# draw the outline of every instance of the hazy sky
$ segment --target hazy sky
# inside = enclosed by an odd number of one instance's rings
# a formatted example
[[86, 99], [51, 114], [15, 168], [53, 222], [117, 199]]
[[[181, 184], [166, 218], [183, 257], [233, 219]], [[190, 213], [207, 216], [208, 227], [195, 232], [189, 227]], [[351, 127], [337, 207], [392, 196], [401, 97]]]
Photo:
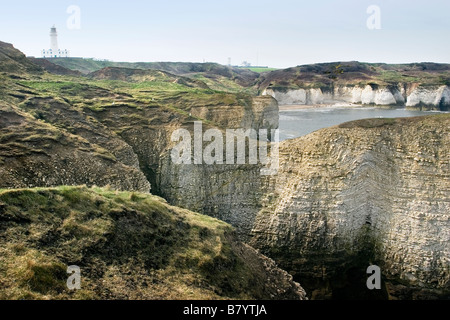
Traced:
[[[222, 1], [212, 0], [119, 1], [73, 0], [10, 1], [0, 0], [0, 41], [10, 42], [27, 55], [40, 56], [41, 49], [50, 49], [49, 30], [54, 23], [58, 30], [59, 48], [70, 50], [72, 57], [92, 57], [117, 61], [210, 61], [226, 64], [230, 56], [232, 64], [240, 64], [245, 60], [253, 64], [283, 67], [320, 62], [356, 60], [370, 62], [402, 63], [426, 61], [450, 63], [450, 0], [409, 1], [405, 0], [341, 0], [337, 1], [323, 0], [304, 1], [282, 0], [275, 1], [231, 0]], [[378, 5], [381, 15], [381, 29], [370, 30], [367, 26], [368, 15], [367, 8], [371, 5]], [[68, 28], [67, 21], [71, 15], [66, 11], [71, 4], [80, 7], [80, 29]]]

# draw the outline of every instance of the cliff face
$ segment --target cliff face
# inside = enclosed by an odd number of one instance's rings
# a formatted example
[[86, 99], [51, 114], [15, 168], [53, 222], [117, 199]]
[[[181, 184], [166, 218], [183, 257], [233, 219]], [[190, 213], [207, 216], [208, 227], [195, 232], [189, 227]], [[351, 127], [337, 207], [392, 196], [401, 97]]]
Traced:
[[[171, 141], [171, 136], [174, 131], [180, 128], [188, 129], [193, 134], [192, 120], [179, 121], [167, 113], [158, 116], [158, 121], [154, 121], [155, 109], [133, 110], [133, 115], [125, 106], [106, 109], [93, 115], [102, 123], [112, 130], [118, 133], [123, 140], [132, 147], [139, 159], [140, 166], [152, 185], [152, 191], [165, 198], [172, 204], [184, 207], [222, 219], [237, 226], [248, 227], [252, 223], [243, 221], [254, 219], [254, 208], [258, 203], [258, 196], [252, 193], [255, 188], [259, 189], [259, 167], [250, 165], [177, 165], [172, 162], [169, 151], [177, 144]], [[203, 130], [211, 129], [210, 123], [217, 124], [220, 128], [239, 129], [237, 128], [273, 129], [278, 127], [278, 105], [272, 97], [257, 97], [238, 106], [226, 106], [222, 105], [206, 107], [194, 106], [190, 108], [191, 115], [197, 118], [204, 119]], [[126, 118], [132, 115], [131, 119]], [[134, 126], [129, 125], [134, 122]]]
[[[109, 185], [115, 189], [150, 191], [163, 196], [169, 203], [216, 217], [233, 224], [241, 238], [272, 257], [304, 284], [314, 297], [343, 297], [343, 287], [356, 286], [355, 294], [365, 294], [366, 266], [376, 264], [382, 268], [385, 286], [382, 294], [400, 298], [445, 297], [449, 291], [449, 154], [449, 115], [394, 120], [378, 119], [347, 123], [280, 144], [280, 170], [275, 176], [261, 176], [259, 165], [176, 165], [170, 158], [172, 132], [181, 128], [193, 131], [193, 121], [203, 121], [204, 128], [234, 128], [273, 129], [278, 127], [278, 105], [272, 94], [283, 103], [325, 103], [337, 101], [374, 104], [408, 104], [420, 107], [439, 106], [442, 110], [448, 103], [448, 86], [375, 84], [361, 86], [343, 81], [373, 81], [377, 68], [356, 64], [343, 73], [339, 66], [309, 66], [302, 69], [295, 87], [270, 85], [271, 77], [263, 79], [267, 96], [258, 97], [213, 91], [196, 81], [175, 82], [182, 77], [161, 72], [107, 69], [90, 76], [105, 79], [117, 78], [128, 80], [111, 82], [67, 78], [44, 73], [18, 53], [8, 54], [14, 48], [0, 44], [0, 53], [6, 53], [4, 73], [0, 75], [0, 188], [14, 188], [70, 184]], [[325, 80], [330, 82], [316, 88], [301, 88], [303, 81]], [[26, 217], [15, 215], [15, 208], [12, 215], [0, 217], [0, 221], [28, 221]], [[438, 67], [424, 64], [433, 80], [441, 74]], [[276, 71], [281, 79], [300, 70]], [[338, 85], [332, 85], [334, 77], [344, 77]], [[25, 74], [28, 67], [37, 72], [32, 76]], [[52, 237], [52, 232], [38, 241], [43, 242]], [[412, 75], [417, 71], [414, 65], [408, 72]], [[261, 277], [258, 283], [264, 283], [268, 277]], [[239, 245], [238, 251], [250, 251]], [[0, 215], [5, 211], [0, 202]], [[25, 72], [18, 77], [15, 70]], [[22, 69], [14, 67], [23, 62]]]
[[[74, 78], [44, 73], [42, 69], [9, 44], [0, 42], [0, 101], [0, 141], [0, 187], [8, 188], [57, 186], [64, 184], [110, 185], [116, 189], [148, 192], [152, 184], [152, 193], [168, 195], [173, 188], [165, 183], [166, 179], [163, 175], [171, 173], [161, 169], [172, 144], [171, 135], [174, 130], [192, 125], [193, 121], [204, 121], [205, 127], [270, 129], [278, 127], [278, 105], [272, 97], [252, 97], [247, 94], [237, 94], [213, 91], [202, 81], [162, 71], [109, 67], [92, 73], [87, 77]], [[175, 64], [162, 64], [171, 67], [177, 72], [204, 72], [231, 77], [235, 75], [230, 68], [212, 64]], [[55, 69], [51, 62], [42, 64], [53, 72], [66, 74]], [[243, 70], [240, 75], [254, 74]], [[112, 84], [102, 80], [116, 80]]]
[[272, 96], [278, 101], [280, 105], [297, 105], [349, 103], [368, 105], [393, 106], [405, 106], [413, 109], [436, 110], [444, 111], [449, 109], [450, 103], [450, 90], [448, 86], [433, 86], [423, 87], [415, 85], [398, 84], [395, 86], [389, 86], [383, 87], [367, 85], [363, 87], [339, 85], [330, 90], [314, 89], [297, 89], [289, 90], [265, 89], [262, 94]]
[[161, 170], [169, 201], [183, 207], [191, 208], [222, 219], [237, 227], [243, 239], [277, 261], [282, 267], [290, 272], [316, 298], [345, 296], [347, 288], [352, 287], [350, 299], [367, 296], [365, 268], [372, 264], [380, 265], [384, 279], [384, 288], [380, 296], [395, 298], [421, 298], [444, 297], [450, 291], [449, 249], [450, 231], [448, 222], [450, 209], [449, 140], [450, 116], [439, 116], [405, 119], [377, 119], [358, 121], [319, 131], [301, 138], [282, 142], [280, 146], [280, 169], [277, 175], [266, 177], [259, 175], [259, 166], [193, 165], [174, 165], [168, 160], [162, 164]]
[[450, 88], [447, 86], [442, 86], [438, 87], [434, 87], [428, 88], [419, 87], [412, 91], [410, 95], [407, 97], [406, 104], [407, 107], [422, 107], [427, 108], [428, 106], [432, 106], [437, 110], [449, 110], [450, 102]]
[[[0, 299], [299, 299], [305, 299], [305, 292], [288, 273], [278, 268], [275, 262], [238, 240], [235, 231], [226, 223], [179, 208], [168, 205], [165, 200], [148, 194], [152, 183], [152, 192], [168, 194], [173, 190], [170, 185], [162, 183], [166, 176], [177, 173], [161, 169], [172, 144], [171, 135], [174, 130], [191, 126], [193, 121], [204, 121], [205, 127], [222, 126], [226, 128], [274, 128], [278, 126], [278, 106], [274, 98], [215, 92], [200, 81], [153, 70], [144, 71], [107, 69], [93, 74], [92, 78], [107, 79], [122, 78], [127, 81], [116, 80], [112, 88], [105, 82], [46, 74], [9, 45], [5, 50], [0, 42], [0, 63], [4, 63], [0, 80], [0, 187], [13, 190], [0, 190], [0, 230], [4, 236], [0, 241]], [[68, 291], [65, 285], [67, 266], [74, 264], [80, 266], [83, 285], [81, 291]], [[209, 202], [198, 208], [210, 207], [214, 198], [199, 194], [197, 201]], [[61, 186], [62, 185], [110, 186], [105, 189]], [[16, 54], [3, 60], [3, 54], [9, 50]], [[38, 71], [30, 77], [27, 64]], [[191, 185], [186, 174], [181, 187]], [[15, 67], [23, 61], [22, 69]]]
[[346, 62], [326, 63], [300, 66], [286, 69], [273, 71], [263, 75], [258, 84], [258, 88], [261, 93], [275, 97], [281, 105], [288, 104], [319, 104], [348, 103], [367, 104], [387, 106], [397, 105], [412, 108], [431, 110], [448, 110], [450, 105], [449, 93], [450, 77], [450, 64], [421, 63], [393, 65], [372, 63], [363, 63], [352, 61]]
[[243, 128], [252, 128], [256, 130], [263, 129], [273, 129], [278, 128], [279, 122], [278, 111], [279, 111], [277, 102], [273, 98], [261, 96], [262, 97], [255, 97], [250, 100], [243, 103], [243, 105], [229, 106], [225, 106], [221, 105], [217, 106], [195, 106], [190, 109], [191, 116], [201, 119], [204, 119], [211, 122], [220, 128], [234, 129]]
[[73, 185], [109, 185], [120, 190], [137, 190], [145, 192], [150, 191], [150, 185], [130, 154], [127, 155], [127, 148], [122, 141], [111, 140], [109, 146], [115, 145], [128, 161], [121, 162], [108, 150], [95, 143], [36, 119], [13, 106], [1, 102], [0, 107], [0, 188], [18, 188], [42, 186]]
[[[280, 146], [280, 170], [278, 176], [270, 177], [265, 183], [266, 192], [262, 200], [263, 208], [257, 213], [250, 243], [278, 261], [283, 267], [305, 281], [309, 278], [312, 289], [325, 278], [328, 292], [338, 292], [340, 284], [334, 281], [349, 272], [353, 272], [371, 264], [379, 264], [387, 283], [387, 291], [394, 297], [427, 297], [448, 293], [450, 288], [449, 242], [450, 238], [449, 218], [450, 206], [449, 140], [450, 116], [402, 120], [369, 120], [344, 124], [337, 128], [324, 129], [302, 138], [283, 142]], [[399, 290], [399, 282], [417, 288], [414, 294], [406, 290]], [[428, 289], [436, 289], [432, 295]], [[325, 293], [313, 292], [319, 296]]]

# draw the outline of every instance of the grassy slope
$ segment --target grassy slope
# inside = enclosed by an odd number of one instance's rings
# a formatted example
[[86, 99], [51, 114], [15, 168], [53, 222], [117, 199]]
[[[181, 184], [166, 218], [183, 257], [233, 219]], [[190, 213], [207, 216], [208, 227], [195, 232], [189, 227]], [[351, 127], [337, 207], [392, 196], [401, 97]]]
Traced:
[[85, 74], [91, 73], [107, 67], [112, 67], [129, 68], [145, 70], [160, 70], [174, 74], [181, 75], [195, 79], [201, 80], [208, 84], [212, 89], [230, 92], [243, 92], [256, 93], [256, 89], [252, 87], [259, 75], [259, 71], [255, 73], [253, 70], [242, 68], [233, 68], [215, 63], [198, 63], [176, 62], [138, 62], [134, 63], [106, 61], [100, 61], [91, 59], [75, 58], [53, 58], [48, 60], [57, 65], [73, 70], [79, 71]]
[[[156, 78], [151, 81], [135, 82], [129, 82], [118, 80], [98, 80], [81, 77], [62, 76], [49, 74], [45, 74], [31, 77], [23, 75], [21, 79], [12, 79], [5, 76], [0, 79], [0, 83], [4, 84], [0, 91], [0, 97], [15, 104], [20, 104], [32, 97], [60, 97], [76, 108], [88, 108], [92, 110], [101, 110], [118, 104], [128, 106], [132, 108], [156, 108], [172, 112], [178, 116], [188, 117], [190, 109], [195, 106], [205, 107], [212, 106], [226, 106], [245, 105], [250, 103], [250, 96], [245, 93], [236, 93], [220, 91], [207, 88], [195, 87], [167, 80], [166, 77]], [[15, 95], [17, 99], [12, 98], [11, 94]], [[207, 119], [198, 119], [207, 122]]]
[[329, 88], [336, 84], [356, 86], [364, 86], [368, 84], [385, 86], [388, 85], [396, 85], [400, 83], [408, 84], [417, 83], [425, 86], [444, 85], [450, 85], [450, 64], [444, 64], [425, 63], [407, 64], [391, 64], [348, 62], [337, 62], [333, 63], [323, 63], [310, 65], [306, 65], [280, 70], [276, 70], [265, 74], [259, 79], [258, 84], [259, 89], [264, 89], [270, 87], [282, 89], [309, 88]]
[[244, 68], [254, 72], [261, 73], [273, 71], [278, 69], [276, 68], [265, 68], [251, 67], [247, 67], [249, 68]]
[[[265, 282], [277, 280], [282, 293], [277, 298], [300, 298], [296, 294], [298, 287], [279, 278], [265, 269], [271, 263], [252, 249], [236, 241], [231, 227], [224, 222], [169, 205], [161, 198], [146, 194], [112, 191], [106, 188], [63, 187], [53, 188], [0, 190], [0, 299], [220, 299], [224, 298], [265, 299], [275, 298], [277, 289]], [[66, 286], [68, 264], [80, 266], [82, 281], [81, 290], [69, 291]]]
[[44, 72], [42, 68], [36, 65], [26, 58], [24, 54], [18, 50], [14, 48], [12, 44], [7, 43], [0, 41], [0, 72], [15, 72], [13, 73], [22, 72], [27, 72], [37, 74]]
[[211, 89], [229, 92], [244, 92], [255, 95], [260, 91], [268, 87], [277, 88], [281, 90], [301, 88], [330, 88], [334, 85], [364, 86], [368, 84], [381, 86], [416, 83], [425, 86], [450, 85], [450, 65], [446, 64], [425, 63], [403, 64], [394, 64], [347, 62], [324, 63], [305, 65], [284, 69], [262, 68], [229, 68], [216, 64], [170, 63], [126, 63], [75, 58], [64, 59], [57, 58], [50, 61], [68, 68], [86, 73], [110, 66], [146, 69], [159, 69], [193, 78], [205, 82]]

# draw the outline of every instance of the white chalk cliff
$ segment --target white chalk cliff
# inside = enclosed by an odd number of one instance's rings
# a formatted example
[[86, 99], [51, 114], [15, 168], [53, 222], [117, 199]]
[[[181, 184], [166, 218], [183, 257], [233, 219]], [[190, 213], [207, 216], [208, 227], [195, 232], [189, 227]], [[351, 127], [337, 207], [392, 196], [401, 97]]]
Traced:
[[397, 105], [412, 108], [420, 108], [442, 110], [447, 109], [450, 105], [450, 90], [448, 86], [428, 86], [428, 87], [413, 85], [408, 86], [400, 84], [396, 86], [386, 87], [366, 85], [365, 87], [340, 85], [335, 87], [329, 91], [318, 88], [298, 89], [276, 89], [268, 88], [263, 91], [261, 95], [269, 95], [273, 97], [278, 101], [280, 105], [300, 105], [323, 104], [346, 103], [369, 105], [392, 106]]

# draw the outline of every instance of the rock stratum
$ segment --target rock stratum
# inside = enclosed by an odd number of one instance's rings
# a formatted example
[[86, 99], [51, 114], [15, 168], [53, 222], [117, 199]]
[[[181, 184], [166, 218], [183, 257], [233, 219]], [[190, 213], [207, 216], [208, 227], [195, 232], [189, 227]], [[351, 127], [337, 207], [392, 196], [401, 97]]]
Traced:
[[[301, 138], [283, 142], [280, 146], [280, 172], [264, 183], [265, 194], [262, 198], [263, 208], [258, 212], [252, 230], [250, 243], [278, 261], [281, 266], [303, 279], [327, 279], [326, 288], [335, 293], [339, 292], [339, 280], [348, 272], [348, 277], [371, 264], [379, 265], [385, 278], [387, 294], [399, 298], [448, 297], [450, 286], [450, 171], [450, 115], [443, 116], [390, 120], [382, 119], [364, 120], [342, 124], [337, 127], [321, 130]], [[402, 287], [406, 282], [410, 288]]]
[[265, 254], [273, 258], [300, 281], [313, 298], [333, 298], [350, 294], [342, 288], [352, 288], [349, 298], [375, 297], [367, 294], [365, 268], [374, 263], [382, 268], [384, 280], [384, 290], [377, 296], [403, 299], [438, 298], [448, 297], [450, 286], [449, 244], [450, 236], [449, 214], [450, 210], [450, 138], [450, 114], [436, 116], [400, 119], [376, 119], [356, 121], [321, 130], [301, 138], [285, 141], [280, 144], [280, 168], [277, 175], [262, 178], [258, 166], [208, 166], [184, 165], [163, 167], [165, 180], [170, 179], [168, 200], [177, 205], [218, 217], [233, 224], [241, 233], [241, 237]]
[[[204, 274], [200, 265], [179, 286], [195, 286], [193, 297], [186, 293], [181, 297], [216, 298], [242, 297], [255, 298], [305, 298], [302, 289], [273, 264], [243, 244], [232, 245], [228, 240], [238, 238], [271, 258], [294, 277], [313, 299], [367, 298], [418, 299], [449, 298], [449, 276], [450, 148], [449, 134], [450, 118], [449, 114], [403, 119], [372, 119], [347, 123], [279, 144], [280, 166], [277, 175], [261, 176], [261, 165], [174, 164], [170, 157], [172, 132], [181, 128], [193, 133], [193, 121], [201, 121], [204, 129], [274, 129], [278, 127], [278, 101], [272, 97], [233, 92], [240, 79], [228, 69], [190, 64], [167, 64], [171, 72], [107, 66], [84, 77], [41, 61], [40, 68], [8, 44], [0, 43], [0, 187], [9, 189], [0, 193], [0, 228], [6, 256], [23, 267], [0, 264], [1, 283], [12, 289], [14, 285], [9, 279], [18, 279], [20, 286], [8, 298], [75, 298], [62, 291], [53, 292], [49, 285], [40, 288], [34, 276], [61, 275], [61, 263], [77, 262], [94, 263], [102, 272], [89, 274], [90, 291], [78, 298], [156, 298], [172, 298], [173, 287], [163, 285], [147, 291], [125, 276], [133, 262], [118, 259], [125, 252], [146, 243], [149, 233], [159, 239], [165, 236], [163, 219], [147, 220], [168, 210], [177, 214], [163, 217], [182, 221], [187, 209], [223, 220], [235, 227], [235, 233], [220, 233], [223, 224], [204, 216], [195, 216], [208, 222], [207, 231], [188, 244], [194, 246], [208, 240], [201, 251], [216, 252], [219, 242], [212, 241], [209, 235], [219, 236], [221, 245], [232, 249], [225, 264], [205, 264], [211, 274]], [[334, 90], [342, 97], [363, 97], [370, 103], [421, 101], [427, 109], [430, 103], [445, 107], [447, 72], [446, 65], [426, 64], [393, 66], [355, 63], [346, 68], [339, 64], [317, 65], [270, 72], [254, 79], [258, 89], [284, 93], [294, 89], [296, 99], [306, 99], [305, 103], [318, 103], [323, 99], [335, 99]], [[220, 277], [214, 283], [217, 270], [228, 270], [230, 260], [238, 277], [241, 260], [246, 271], [241, 274], [259, 283], [252, 292], [250, 284], [228, 283]], [[206, 69], [220, 77], [230, 77], [232, 88], [227, 92], [212, 89], [197, 76]], [[369, 292], [366, 287], [366, 268], [373, 263], [382, 268], [383, 289]], [[73, 258], [52, 245], [55, 241], [60, 245], [73, 243], [83, 248]], [[182, 223], [168, 226], [174, 233], [173, 241], [183, 241]], [[156, 283], [162, 279], [142, 268], [133, 271]], [[134, 240], [132, 248], [124, 241], [110, 241], [124, 232]], [[76, 207], [74, 213], [60, 211], [57, 201]], [[261, 287], [274, 272], [276, 282], [265, 292]], [[439, 102], [424, 91], [426, 86], [442, 96]], [[111, 275], [114, 284], [107, 288], [99, 283]], [[397, 86], [400, 94], [392, 94], [395, 83], [408, 83], [407, 87]], [[179, 268], [175, 258], [164, 272]], [[139, 261], [154, 261], [142, 250]], [[141, 194], [150, 192], [163, 197], [172, 207], [159, 198]], [[78, 206], [77, 198], [87, 199], [86, 206]], [[248, 274], [248, 268], [258, 270], [259, 276]], [[154, 229], [137, 222], [149, 220]], [[41, 249], [47, 256], [42, 261], [37, 254]], [[139, 207], [140, 199], [152, 208]], [[125, 289], [131, 282], [133, 290], [128, 294]], [[247, 86], [252, 75], [244, 73]], [[130, 229], [120, 230], [123, 220]], [[140, 237], [132, 238], [134, 226]], [[15, 189], [36, 187], [60, 189]], [[332, 87], [330, 97], [323, 95]], [[185, 228], [197, 229], [198, 223]], [[107, 189], [89, 189], [96, 185]], [[69, 188], [59, 185], [86, 186]], [[33, 290], [26, 281], [36, 284]], [[92, 235], [96, 242], [88, 243]]]
[[258, 88], [263, 95], [271, 95], [282, 105], [334, 104], [338, 103], [389, 106], [405, 106], [412, 109], [449, 111], [450, 101], [450, 66], [446, 64], [422, 63], [398, 65], [374, 64], [354, 62], [341, 62], [301, 66], [282, 70], [273, 71], [264, 75], [258, 82]]
[[263, 91], [262, 95], [269, 95], [273, 97], [282, 105], [303, 105], [326, 104], [337, 104], [341, 103], [386, 106], [405, 106], [410, 109], [447, 111], [449, 109], [450, 103], [450, 90], [449, 86], [436, 86], [420, 87], [416, 85], [406, 86], [402, 84], [394, 86], [381, 87], [377, 85], [367, 85], [363, 87], [345, 86], [337, 86], [330, 90], [318, 88], [319, 89], [289, 89], [285, 90], [275, 89], [267, 89]]

